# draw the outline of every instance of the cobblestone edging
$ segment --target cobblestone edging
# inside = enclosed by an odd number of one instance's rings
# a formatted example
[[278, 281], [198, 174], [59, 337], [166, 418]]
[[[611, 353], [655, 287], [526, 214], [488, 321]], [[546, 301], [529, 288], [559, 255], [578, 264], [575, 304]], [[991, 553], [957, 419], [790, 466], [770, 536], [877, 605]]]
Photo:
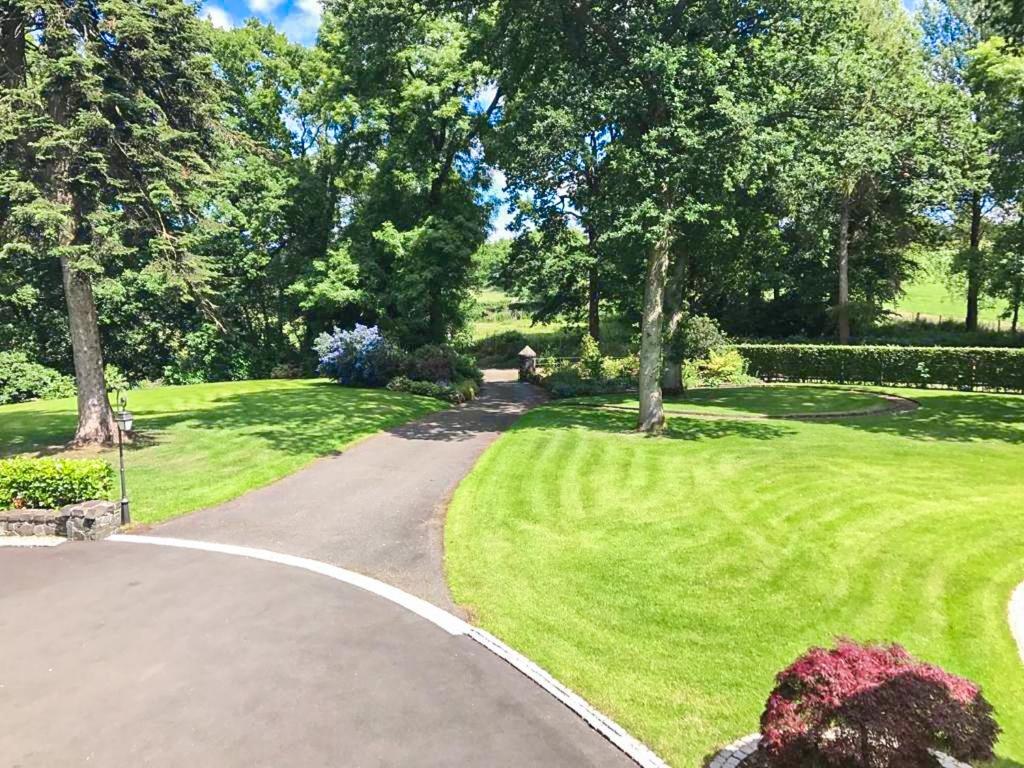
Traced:
[[115, 502], [93, 500], [65, 506], [58, 510], [34, 509], [9, 510], [0, 512], [0, 537], [61, 536], [73, 541], [86, 541], [103, 539], [117, 531], [120, 521], [118, 506]]
[[[727, 746], [717, 753], [708, 764], [707, 768], [742, 768], [757, 751], [760, 740], [760, 735], [754, 734], [738, 740]], [[942, 753], [933, 753], [940, 768], [971, 768], [970, 766]]]
[[1016, 589], [1011, 598], [1008, 611], [1008, 616], [1012, 635], [1016, 641], [1022, 662], [1024, 662], [1024, 583], [1021, 583]]

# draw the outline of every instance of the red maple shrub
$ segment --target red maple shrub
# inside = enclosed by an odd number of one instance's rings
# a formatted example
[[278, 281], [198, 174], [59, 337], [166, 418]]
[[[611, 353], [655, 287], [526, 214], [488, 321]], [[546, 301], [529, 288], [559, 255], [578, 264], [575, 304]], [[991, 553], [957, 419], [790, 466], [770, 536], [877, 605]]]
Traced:
[[760, 760], [771, 768], [934, 768], [937, 764], [931, 750], [940, 750], [962, 761], [993, 759], [993, 749], [1000, 730], [991, 707], [974, 683], [917, 660], [900, 646], [863, 645], [843, 639], [834, 649], [813, 648], [780, 673], [761, 719]]

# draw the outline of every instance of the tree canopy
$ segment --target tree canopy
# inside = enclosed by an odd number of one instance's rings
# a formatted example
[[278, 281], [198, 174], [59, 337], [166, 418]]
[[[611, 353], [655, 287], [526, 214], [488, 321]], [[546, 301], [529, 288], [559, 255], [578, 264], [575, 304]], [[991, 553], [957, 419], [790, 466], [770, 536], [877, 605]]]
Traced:
[[[688, 316], [709, 316], [738, 336], [854, 339], [881, 316], [916, 271], [921, 250], [951, 252], [949, 281], [962, 281], [966, 328], [976, 327], [982, 296], [1005, 298], [1015, 329], [1024, 286], [1021, 150], [1022, 57], [993, 13], [958, 0], [928, 0], [912, 15], [895, 0], [800, 0], [624, 3], [593, 0], [326, 0], [317, 44], [304, 48], [256, 19], [232, 30], [214, 29], [184, 0], [0, 3], [0, 345], [77, 376], [81, 442], [111, 439], [104, 366], [110, 363], [130, 378], [186, 382], [309, 372], [314, 337], [333, 327], [372, 322], [407, 347], [464, 340], [474, 291], [484, 280], [516, 296], [540, 319], [581, 323], [596, 341], [609, 313], [639, 332], [641, 429], [656, 431], [662, 425], [661, 389], [678, 387], [678, 337]], [[490, 223], [501, 207], [512, 217], [509, 232], [494, 233]]]

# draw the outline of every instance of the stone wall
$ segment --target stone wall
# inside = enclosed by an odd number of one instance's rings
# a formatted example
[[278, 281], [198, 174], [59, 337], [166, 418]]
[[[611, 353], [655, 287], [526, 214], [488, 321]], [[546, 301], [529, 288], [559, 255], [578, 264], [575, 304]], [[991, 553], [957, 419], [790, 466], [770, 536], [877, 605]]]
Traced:
[[115, 532], [120, 524], [120, 513], [116, 502], [94, 500], [66, 506], [58, 510], [25, 509], [0, 511], [0, 536], [59, 536], [76, 541], [96, 540], [104, 538]]

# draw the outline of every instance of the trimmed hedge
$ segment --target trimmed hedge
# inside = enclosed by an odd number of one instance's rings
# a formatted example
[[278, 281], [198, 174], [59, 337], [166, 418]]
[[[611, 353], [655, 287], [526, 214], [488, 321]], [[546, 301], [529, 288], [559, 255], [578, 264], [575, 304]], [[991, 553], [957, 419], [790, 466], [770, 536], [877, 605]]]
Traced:
[[56, 509], [66, 505], [91, 500], [108, 499], [112, 492], [115, 478], [114, 470], [106, 461], [99, 459], [70, 460], [49, 458], [29, 458], [17, 457], [0, 461], [0, 509], [21, 508], [35, 508]]
[[909, 347], [860, 345], [852, 346], [795, 344], [736, 344], [736, 348], [748, 360], [750, 374], [765, 380], [777, 380], [912, 386], [919, 387], [933, 386], [965, 390], [978, 389], [1024, 392], [1024, 349], [998, 348]]

